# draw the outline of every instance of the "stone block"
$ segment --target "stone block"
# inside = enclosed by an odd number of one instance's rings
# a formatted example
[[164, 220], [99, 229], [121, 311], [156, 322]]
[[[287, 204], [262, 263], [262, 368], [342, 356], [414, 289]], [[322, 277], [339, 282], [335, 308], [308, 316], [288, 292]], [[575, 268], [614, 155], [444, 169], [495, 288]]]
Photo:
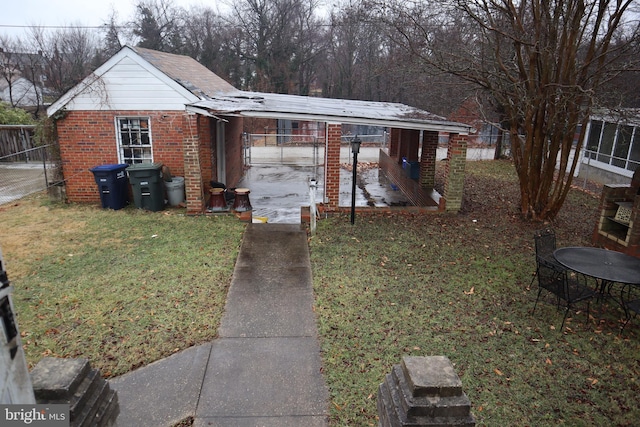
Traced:
[[471, 403], [462, 390], [462, 384], [448, 358], [441, 356], [431, 357], [405, 357], [400, 365], [394, 365], [391, 373], [386, 375], [384, 381], [379, 387], [377, 404], [379, 416], [379, 426], [384, 427], [458, 426], [475, 426], [475, 420], [470, 411]]
[[44, 358], [34, 367], [31, 373], [31, 378], [37, 403], [42, 404], [69, 404], [70, 427], [116, 427], [119, 410], [117, 395], [115, 391], [110, 389], [109, 383], [102, 378], [99, 371], [91, 368], [88, 360], [80, 359]]
[[89, 373], [90, 369], [90, 365], [88, 359], [64, 359], [48, 357], [42, 359], [34, 368], [31, 373], [32, 382], [35, 396], [37, 400], [70, 400], [78, 387]]
[[413, 396], [417, 397], [422, 396], [438, 396], [442, 397], [457, 396], [462, 393], [462, 383], [455, 371], [449, 359], [443, 356], [434, 356], [430, 357], [404, 357], [402, 361], [402, 369], [410, 387]]

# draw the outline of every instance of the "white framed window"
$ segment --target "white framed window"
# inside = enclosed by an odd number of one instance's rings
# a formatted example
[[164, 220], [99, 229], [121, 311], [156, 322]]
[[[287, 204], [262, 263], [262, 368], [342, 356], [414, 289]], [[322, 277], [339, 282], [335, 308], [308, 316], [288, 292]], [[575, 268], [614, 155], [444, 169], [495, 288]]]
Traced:
[[586, 146], [585, 157], [615, 168], [619, 168], [631, 173], [640, 166], [640, 126], [632, 124], [622, 123], [618, 123], [610, 121], [593, 119], [590, 123]]
[[121, 163], [131, 164], [142, 163], [152, 163], [153, 159], [152, 142], [149, 117], [116, 117], [116, 128], [118, 144], [119, 159]]

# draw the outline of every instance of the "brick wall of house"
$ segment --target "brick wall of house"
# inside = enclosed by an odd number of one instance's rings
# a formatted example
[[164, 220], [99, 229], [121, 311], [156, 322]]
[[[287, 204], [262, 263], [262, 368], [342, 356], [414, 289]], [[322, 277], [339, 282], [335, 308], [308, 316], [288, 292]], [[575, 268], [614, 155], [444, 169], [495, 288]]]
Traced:
[[183, 133], [183, 111], [170, 112], [140, 111], [71, 111], [63, 118], [57, 121], [57, 129], [67, 194], [71, 202], [99, 202], [100, 198], [94, 177], [89, 169], [98, 165], [118, 163], [117, 142], [115, 117], [150, 117], [150, 123], [153, 148], [154, 162], [167, 165], [174, 176], [182, 176], [184, 172], [184, 163], [182, 147]]

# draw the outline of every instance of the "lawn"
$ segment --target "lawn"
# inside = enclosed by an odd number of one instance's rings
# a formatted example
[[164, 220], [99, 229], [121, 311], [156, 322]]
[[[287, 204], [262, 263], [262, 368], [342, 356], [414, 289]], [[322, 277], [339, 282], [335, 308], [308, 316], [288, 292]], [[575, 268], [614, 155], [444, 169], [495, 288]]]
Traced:
[[[588, 322], [584, 311], [572, 312], [563, 330], [559, 330], [563, 315], [546, 295], [532, 315], [537, 289], [531, 282], [534, 270], [533, 231], [544, 226], [523, 221], [518, 213], [518, 187], [511, 163], [504, 161], [468, 162], [463, 211], [459, 214], [356, 216], [355, 227], [343, 216], [321, 220], [310, 244], [324, 374], [330, 389], [331, 426], [377, 426], [376, 392], [386, 373], [406, 355], [446, 355], [454, 364], [479, 425], [637, 425], [640, 388], [640, 318], [630, 324], [620, 337], [621, 311], [606, 304], [593, 306]], [[215, 339], [244, 226], [232, 216], [186, 217], [179, 208], [154, 213], [128, 208], [116, 212], [92, 206], [52, 204], [41, 194], [0, 207], [0, 242], [10, 280], [15, 287], [14, 301], [27, 358], [31, 366], [44, 356], [85, 357], [107, 377], [118, 375], [193, 345]], [[575, 189], [554, 223], [559, 245], [589, 245], [596, 218], [597, 198]]]
[[87, 358], [106, 377], [116, 376], [189, 347], [215, 338], [239, 248], [244, 225], [233, 216], [185, 217], [178, 208], [152, 214], [130, 207], [118, 211], [104, 210], [96, 206], [51, 204], [43, 194], [0, 207], [0, 241], [9, 278], [15, 288], [13, 298], [28, 364], [32, 366], [45, 356]]
[[[561, 331], [562, 313], [555, 308], [554, 299], [545, 295], [532, 315], [537, 285], [530, 286], [535, 268], [532, 233], [543, 225], [524, 222], [518, 213], [518, 189], [513, 166], [508, 162], [469, 162], [462, 214], [418, 216], [401, 214], [357, 217], [353, 227], [346, 216], [319, 221], [317, 235], [310, 240], [316, 303], [326, 379], [330, 389], [332, 426], [377, 426], [376, 392], [386, 373], [406, 355], [445, 355], [451, 360], [473, 405], [472, 411], [479, 425], [497, 426], [502, 425], [637, 425], [640, 418], [638, 399], [640, 392], [640, 321], [632, 322], [619, 337], [621, 309], [593, 304], [589, 321], [584, 311], [572, 312]], [[596, 218], [598, 198], [574, 189], [553, 226], [558, 233], [558, 245], [589, 245]]]

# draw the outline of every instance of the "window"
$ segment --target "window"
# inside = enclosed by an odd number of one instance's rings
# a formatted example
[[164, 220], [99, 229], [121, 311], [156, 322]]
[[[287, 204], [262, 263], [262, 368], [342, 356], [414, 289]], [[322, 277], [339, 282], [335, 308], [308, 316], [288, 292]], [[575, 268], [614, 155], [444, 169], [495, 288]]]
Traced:
[[587, 138], [585, 156], [586, 157], [611, 166], [628, 170], [634, 172], [640, 163], [640, 126], [636, 126], [632, 124], [620, 124], [613, 122], [598, 120], [592, 120]]
[[612, 164], [618, 167], [625, 168], [634, 129], [633, 126], [625, 125], [620, 125], [618, 129], [615, 145], [613, 152]]
[[587, 147], [588, 153], [591, 159], [595, 159], [595, 153], [597, 153], [600, 142], [600, 136], [601, 136], [603, 121], [591, 121], [590, 129], [587, 143]]
[[142, 118], [116, 118], [117, 125], [118, 143], [120, 161], [127, 164], [144, 163], [149, 163], [153, 162], [151, 137], [148, 117]]

